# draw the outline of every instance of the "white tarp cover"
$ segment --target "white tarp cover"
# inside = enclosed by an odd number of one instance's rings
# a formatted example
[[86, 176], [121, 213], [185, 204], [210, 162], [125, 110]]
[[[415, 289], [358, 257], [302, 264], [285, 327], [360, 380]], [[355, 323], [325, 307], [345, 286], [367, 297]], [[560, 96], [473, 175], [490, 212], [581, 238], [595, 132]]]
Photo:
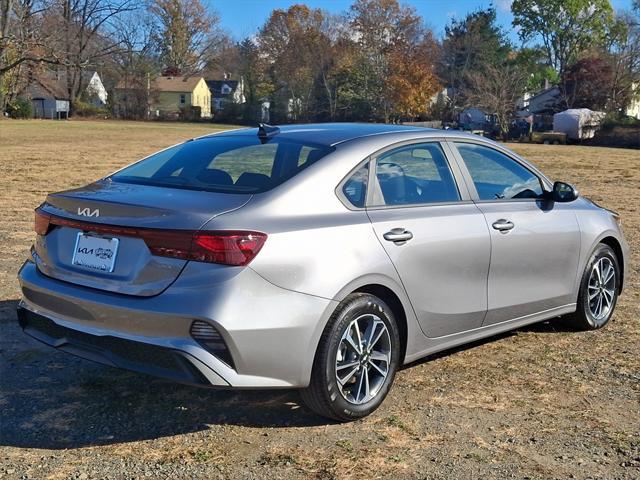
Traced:
[[606, 113], [593, 111], [589, 109], [584, 108], [582, 109], [569, 109], [553, 115], [553, 131], [565, 133], [569, 139], [577, 140], [584, 139], [593, 138], [594, 135]]

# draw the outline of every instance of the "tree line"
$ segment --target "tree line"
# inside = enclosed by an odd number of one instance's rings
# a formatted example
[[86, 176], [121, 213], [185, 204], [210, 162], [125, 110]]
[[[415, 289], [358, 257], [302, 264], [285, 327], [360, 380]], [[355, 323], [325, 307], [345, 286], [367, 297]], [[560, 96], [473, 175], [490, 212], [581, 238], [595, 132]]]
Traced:
[[[62, 72], [69, 100], [75, 105], [82, 100], [81, 78], [84, 71], [99, 70], [108, 89], [123, 81], [140, 93], [129, 97], [126, 116], [144, 119], [148, 109], [148, 84], [158, 75], [203, 75], [207, 78], [243, 79], [245, 103], [224, 108], [225, 121], [254, 123], [263, 102], [269, 101], [271, 121], [379, 121], [390, 122], [424, 119], [453, 120], [462, 107], [475, 106], [494, 114], [502, 130], [507, 129], [517, 101], [525, 92], [537, 92], [545, 84], [561, 86], [563, 107], [585, 107], [621, 114], [640, 92], [640, 0], [627, 12], [614, 12], [608, 0], [513, 0], [513, 27], [518, 29], [519, 41], [516, 46], [497, 22], [495, 8], [480, 9], [448, 22], [443, 37], [438, 38], [412, 6], [393, 0], [356, 0], [344, 14], [334, 14], [302, 4], [274, 10], [255, 36], [236, 41], [224, 29], [217, 15], [199, 0], [150, 0], [144, 4], [130, 0], [0, 0], [0, 111], [8, 107], [28, 80], [44, 71]], [[447, 88], [447, 95], [436, 95]]]

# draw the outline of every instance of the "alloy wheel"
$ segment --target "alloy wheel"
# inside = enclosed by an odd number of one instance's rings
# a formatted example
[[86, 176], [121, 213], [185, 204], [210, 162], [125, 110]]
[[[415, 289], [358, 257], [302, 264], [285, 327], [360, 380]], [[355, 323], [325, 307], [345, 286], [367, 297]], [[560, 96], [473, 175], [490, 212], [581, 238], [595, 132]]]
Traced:
[[611, 259], [604, 257], [600, 257], [595, 263], [592, 268], [588, 284], [588, 302], [591, 315], [598, 321], [605, 319], [611, 310], [615, 300], [616, 276], [615, 267]]
[[339, 343], [336, 358], [335, 374], [339, 390], [344, 399], [353, 404], [363, 404], [369, 401], [377, 395], [384, 383], [388, 375], [391, 361], [391, 338], [386, 325], [379, 317], [373, 314], [364, 314], [353, 320], [345, 330]]

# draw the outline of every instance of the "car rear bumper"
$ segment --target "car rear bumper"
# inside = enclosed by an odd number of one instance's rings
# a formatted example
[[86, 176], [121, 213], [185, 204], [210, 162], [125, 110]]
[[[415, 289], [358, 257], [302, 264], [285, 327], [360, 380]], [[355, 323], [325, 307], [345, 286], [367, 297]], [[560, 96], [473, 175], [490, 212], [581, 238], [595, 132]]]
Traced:
[[[19, 277], [23, 298], [18, 309], [20, 323], [25, 333], [53, 347], [94, 361], [194, 385], [246, 388], [296, 388], [308, 385], [316, 347], [325, 324], [336, 305], [335, 301], [290, 291], [274, 286], [249, 268], [238, 268], [221, 276], [207, 273], [209, 265], [190, 262], [176, 282], [161, 294], [154, 297], [134, 297], [109, 293], [64, 282], [43, 275], [32, 261], [28, 261], [20, 268]], [[191, 336], [191, 327], [194, 321], [203, 322], [214, 327], [222, 339], [232, 360], [227, 362]]]
[[18, 319], [23, 331], [32, 337], [48, 345], [90, 360], [109, 365], [195, 385], [212, 385], [229, 386], [221, 377], [206, 377], [202, 372], [203, 368], [197, 368], [198, 360], [186, 353], [177, 350], [111, 336], [99, 336], [63, 326], [49, 318], [31, 311], [23, 306], [18, 306]]

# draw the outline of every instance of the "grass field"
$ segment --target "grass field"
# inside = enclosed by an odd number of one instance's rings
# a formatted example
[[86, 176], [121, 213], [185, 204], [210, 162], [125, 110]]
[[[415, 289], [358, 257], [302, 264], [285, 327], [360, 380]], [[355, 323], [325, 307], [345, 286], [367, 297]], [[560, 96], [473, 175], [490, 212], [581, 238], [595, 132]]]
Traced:
[[627, 286], [611, 325], [599, 332], [570, 332], [548, 322], [430, 358], [400, 372], [389, 398], [373, 416], [349, 425], [330, 424], [298, 407], [296, 392], [233, 392], [196, 389], [97, 365], [51, 350], [24, 336], [16, 326], [15, 308], [19, 293], [15, 277], [33, 239], [33, 210], [49, 192], [85, 184], [144, 155], [187, 138], [208, 133], [220, 127], [212, 125], [73, 121], [65, 122], [0, 120], [0, 247], [0, 478], [363, 478], [563, 478], [640, 479], [640, 326], [638, 303], [640, 299], [640, 151], [591, 147], [513, 144], [509, 146], [541, 167], [551, 178], [574, 183], [584, 195], [622, 214], [624, 230], [633, 252]]

